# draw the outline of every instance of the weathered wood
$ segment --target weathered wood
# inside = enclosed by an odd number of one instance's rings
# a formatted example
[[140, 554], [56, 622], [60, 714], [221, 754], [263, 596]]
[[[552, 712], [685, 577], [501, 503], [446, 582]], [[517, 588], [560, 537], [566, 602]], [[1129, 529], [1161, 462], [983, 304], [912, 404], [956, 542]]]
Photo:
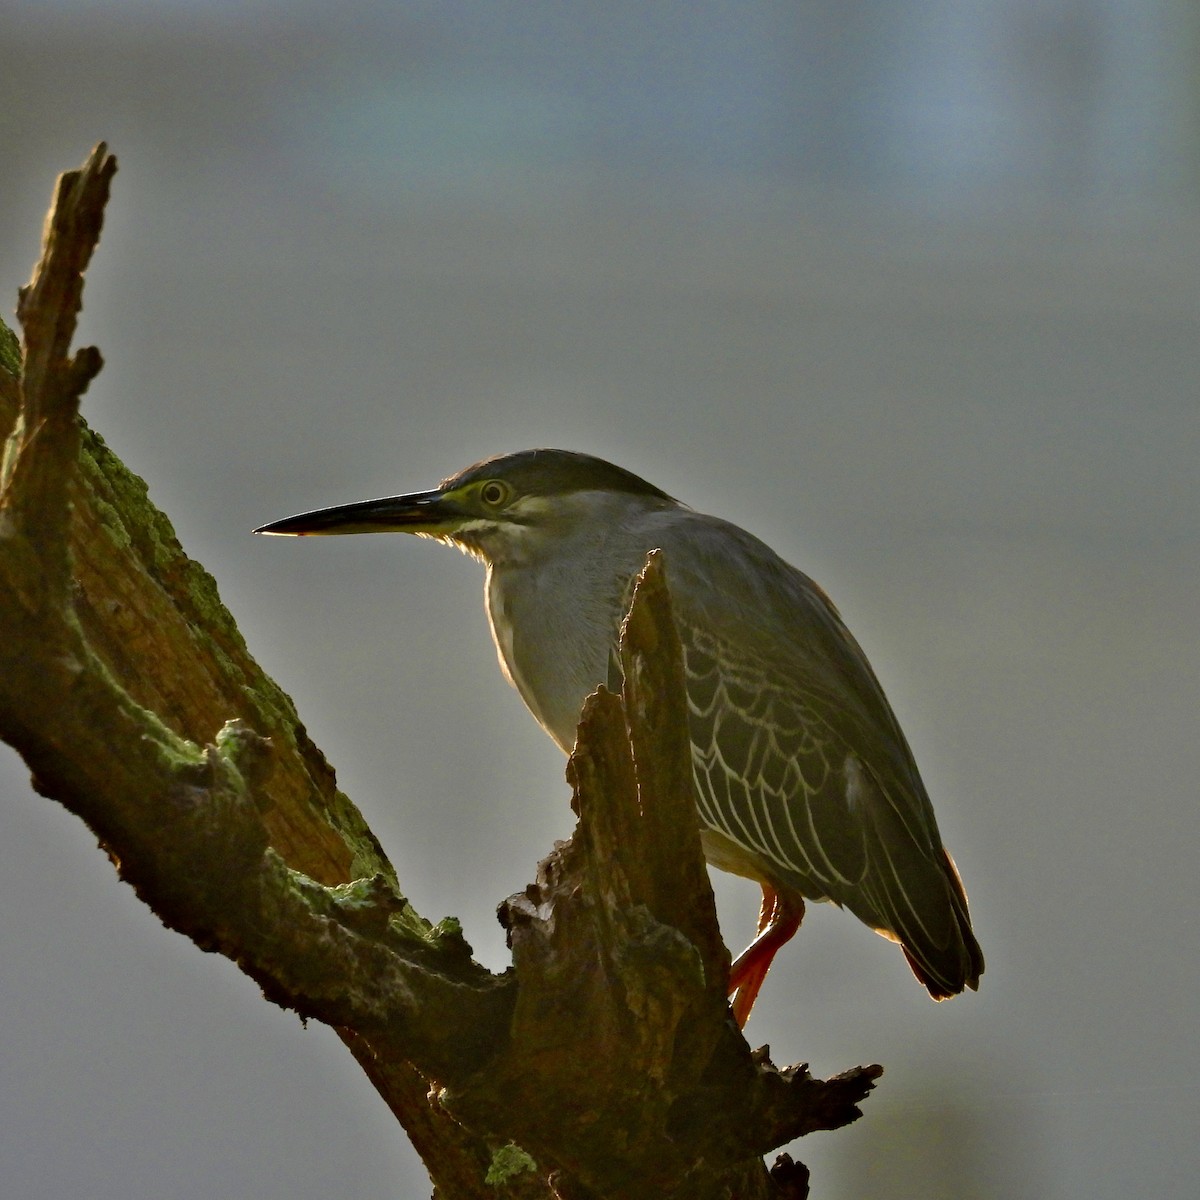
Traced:
[[879, 1068], [860, 1068], [828, 1083], [811, 1079], [804, 1067], [781, 1070], [749, 1051], [724, 1002], [730, 956], [720, 939], [694, 809], [681, 661], [661, 555], [653, 555], [638, 583], [622, 636], [623, 694], [600, 691], [587, 700], [569, 769], [578, 829], [539, 866], [537, 881], [501, 907], [513, 952], [513, 970], [496, 976], [476, 964], [452, 922], [435, 930], [409, 906], [380, 847], [306, 734], [290, 701], [254, 663], [207, 573], [185, 557], [165, 517], [77, 415], [79, 398], [101, 363], [95, 350], [69, 355], [87, 264], [99, 234], [115, 162], [100, 145], [83, 168], [60, 181], [38, 269], [21, 298], [25, 367], [18, 382], [0, 361], [0, 427], [10, 430], [0, 482], [0, 734], [26, 758], [37, 788], [88, 822], [124, 878], [168, 925], [239, 963], [273, 1001], [334, 1026], [419, 1148], [443, 1200], [684, 1197], [794, 1198], [808, 1192], [804, 1168], [782, 1160], [768, 1173], [760, 1156], [803, 1133], [852, 1121]]

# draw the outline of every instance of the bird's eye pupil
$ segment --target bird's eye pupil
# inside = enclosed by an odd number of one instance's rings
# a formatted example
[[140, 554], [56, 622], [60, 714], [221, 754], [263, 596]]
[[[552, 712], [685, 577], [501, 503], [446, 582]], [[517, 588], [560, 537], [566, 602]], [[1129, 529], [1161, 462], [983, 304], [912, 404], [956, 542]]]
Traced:
[[491, 505], [497, 505], [501, 503], [505, 497], [506, 492], [504, 486], [498, 482], [490, 482], [485, 484], [481, 490], [482, 499], [487, 503]]

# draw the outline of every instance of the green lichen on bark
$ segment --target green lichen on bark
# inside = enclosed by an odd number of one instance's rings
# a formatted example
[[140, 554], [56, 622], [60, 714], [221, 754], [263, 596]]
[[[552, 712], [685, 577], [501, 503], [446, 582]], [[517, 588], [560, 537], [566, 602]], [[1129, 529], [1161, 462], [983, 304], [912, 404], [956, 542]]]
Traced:
[[510, 1142], [494, 1151], [484, 1182], [489, 1185], [498, 1188], [522, 1174], [537, 1172], [537, 1162], [526, 1152], [514, 1143]]
[[[308, 739], [292, 698], [257, 667], [231, 614], [222, 602], [216, 581], [208, 571], [185, 554], [171, 521], [153, 504], [146, 483], [109, 450], [100, 434], [82, 425], [79, 484], [87, 494], [79, 497], [101, 534], [113, 546], [133, 556], [148, 576], [170, 597], [171, 604], [183, 618], [203, 660], [216, 672], [217, 685], [228, 700], [221, 719], [238, 717], [273, 740], [280, 754], [307, 762], [316, 779], [332, 784], [332, 770]], [[361, 878], [383, 874], [398, 888], [395, 872], [355, 806], [335, 786], [326, 786], [321, 801], [322, 816], [344, 842], [349, 878]], [[395, 918], [410, 934], [432, 941], [431, 925], [409, 909]], [[195, 731], [195, 737], [213, 736], [209, 731]]]
[[20, 343], [16, 334], [0, 319], [0, 367], [13, 377], [17, 377], [20, 371], [21, 355]]

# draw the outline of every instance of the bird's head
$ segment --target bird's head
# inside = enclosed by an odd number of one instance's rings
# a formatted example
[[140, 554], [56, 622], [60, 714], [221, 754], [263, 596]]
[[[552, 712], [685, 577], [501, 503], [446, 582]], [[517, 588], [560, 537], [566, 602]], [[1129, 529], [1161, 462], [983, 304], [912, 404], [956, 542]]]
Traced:
[[491, 564], [522, 558], [551, 546], [583, 525], [603, 518], [610, 504], [655, 507], [674, 504], [670, 496], [629, 471], [589, 455], [554, 449], [533, 449], [483, 460], [446, 479], [434, 490], [341, 505], [300, 514], [257, 528], [256, 533], [287, 536], [319, 536], [381, 532], [404, 532], [448, 542]]

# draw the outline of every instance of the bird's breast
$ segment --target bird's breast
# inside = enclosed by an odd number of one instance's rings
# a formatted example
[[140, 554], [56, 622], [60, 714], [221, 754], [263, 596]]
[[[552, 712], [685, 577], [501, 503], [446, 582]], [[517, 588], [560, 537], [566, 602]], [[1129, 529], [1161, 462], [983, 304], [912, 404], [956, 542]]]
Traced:
[[582, 703], [588, 694], [607, 680], [607, 663], [619, 620], [619, 601], [607, 602], [603, 597], [614, 589], [612, 582], [600, 590], [577, 580], [550, 578], [547, 572], [492, 568], [487, 580], [487, 607], [492, 635], [504, 674], [519, 693], [532, 715], [567, 754], [573, 747]]

